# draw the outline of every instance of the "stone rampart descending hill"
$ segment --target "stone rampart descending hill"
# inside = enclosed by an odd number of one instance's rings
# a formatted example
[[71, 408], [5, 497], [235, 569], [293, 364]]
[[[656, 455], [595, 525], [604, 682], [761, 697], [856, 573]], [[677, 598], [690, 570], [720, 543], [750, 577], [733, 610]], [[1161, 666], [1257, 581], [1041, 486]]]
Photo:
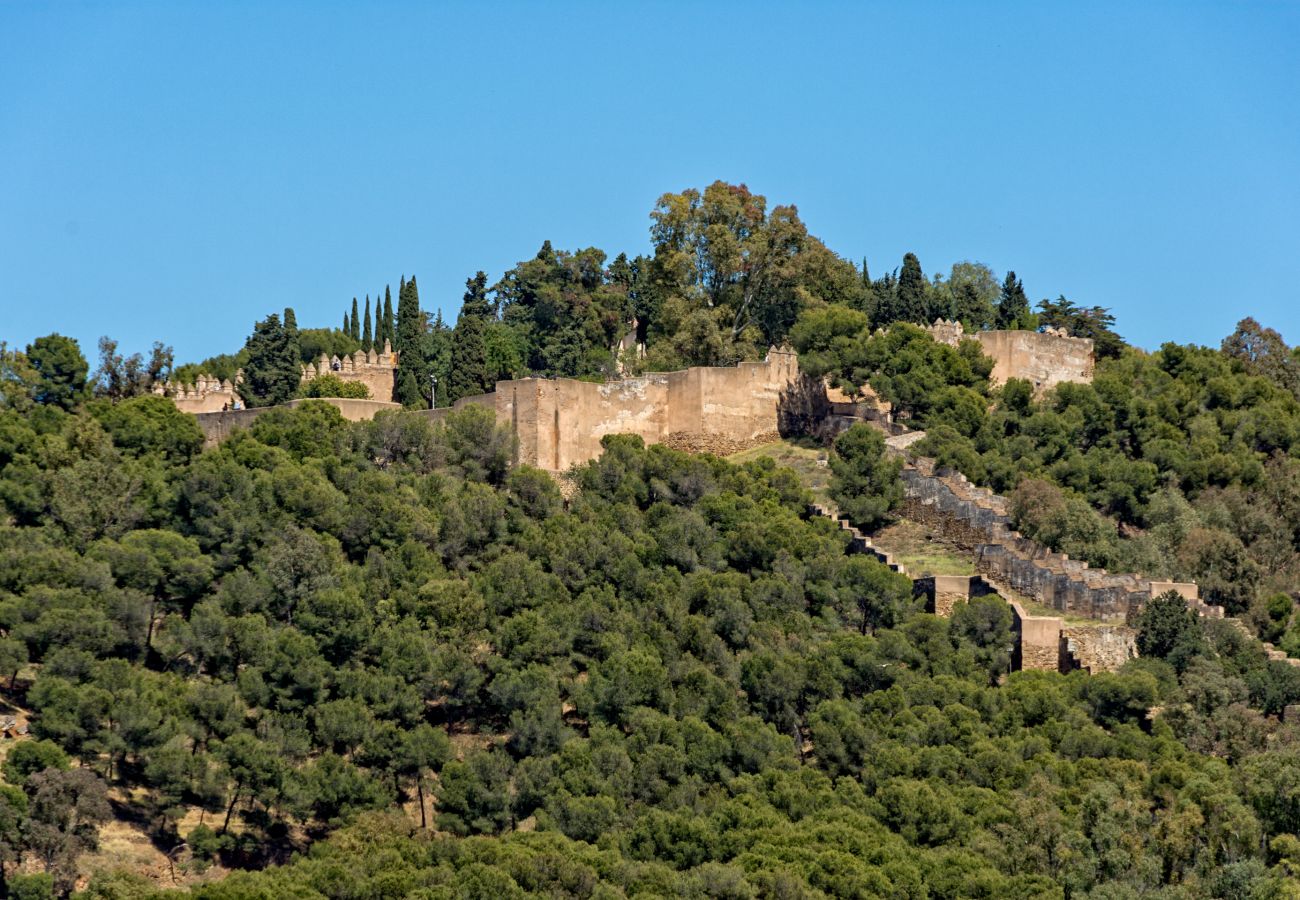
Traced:
[[1131, 574], [1112, 574], [1051, 550], [1013, 530], [1006, 499], [969, 483], [965, 476], [952, 470], [939, 468], [928, 458], [915, 458], [901, 472], [906, 489], [905, 514], [975, 552], [977, 570], [989, 578], [1062, 613], [1109, 622], [1125, 622], [1150, 599], [1169, 590], [1177, 592], [1204, 616], [1223, 617], [1222, 609], [1201, 602], [1196, 584], [1155, 580]]

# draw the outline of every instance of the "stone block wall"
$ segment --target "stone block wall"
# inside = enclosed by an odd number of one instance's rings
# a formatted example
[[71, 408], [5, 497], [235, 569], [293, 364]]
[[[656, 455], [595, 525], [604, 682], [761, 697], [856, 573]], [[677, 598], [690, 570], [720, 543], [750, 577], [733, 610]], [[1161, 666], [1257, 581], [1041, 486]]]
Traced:
[[[599, 457], [602, 437], [611, 434], [638, 434], [649, 444], [663, 443], [689, 450], [727, 454], [776, 439], [780, 431], [822, 417], [827, 406], [821, 384], [799, 374], [796, 353], [772, 348], [763, 362], [742, 363], [734, 367], [697, 367], [671, 373], [655, 373], [606, 383], [532, 378], [498, 382], [495, 392], [457, 400], [454, 409], [476, 404], [494, 410], [498, 423], [509, 425], [519, 440], [517, 461], [558, 472]], [[356, 410], [357, 418], [370, 418], [377, 409], [398, 407], [384, 401], [392, 395], [392, 376], [397, 354], [357, 354], [344, 359], [323, 359], [315, 366], [303, 366], [303, 380], [331, 372], [343, 380], [367, 383], [375, 400], [361, 401], [328, 400], [338, 407], [348, 403], [373, 404]], [[210, 444], [225, 438], [233, 428], [247, 424], [264, 410], [233, 411], [248, 415], [231, 415], [217, 402], [197, 411], [213, 416], [200, 421]], [[450, 410], [443, 408], [419, 412], [427, 418], [440, 421]]]
[[331, 374], [345, 382], [364, 384], [369, 392], [369, 399], [384, 402], [390, 402], [395, 395], [396, 373], [399, 355], [393, 351], [390, 343], [386, 342], [382, 351], [357, 351], [349, 356], [328, 358], [324, 353], [316, 363], [302, 365], [301, 383], [305, 383], [319, 376]]
[[996, 383], [1004, 383], [1012, 377], [1027, 380], [1038, 390], [1046, 390], [1062, 382], [1091, 382], [1094, 369], [1094, 344], [1090, 339], [1072, 337], [1059, 330], [1035, 331], [1015, 330], [978, 332], [967, 335], [960, 322], [940, 319], [926, 329], [936, 341], [955, 347], [963, 339], [972, 338], [978, 341], [984, 354], [995, 362], [990, 378]]
[[1067, 626], [1062, 628], [1060, 638], [1061, 671], [1083, 669], [1091, 673], [1116, 671], [1128, 661], [1137, 657], [1136, 632], [1133, 628], [1121, 625], [1099, 625], [1095, 626]]
[[637, 434], [648, 444], [667, 443], [686, 448], [731, 452], [774, 439], [778, 431], [782, 397], [800, 382], [796, 354], [772, 348], [762, 363], [742, 363], [734, 367], [697, 367], [671, 373], [653, 373], [603, 384], [567, 379], [523, 379], [498, 382], [493, 400], [499, 423], [509, 423], [518, 438], [518, 461], [552, 471], [562, 471], [600, 456], [602, 437], [611, 434]]
[[198, 414], [233, 409], [242, 404], [235, 387], [241, 379], [242, 373], [238, 373], [234, 382], [219, 379], [210, 375], [199, 375], [193, 384], [175, 383], [155, 383], [152, 390], [154, 394], [169, 397], [181, 412]]
[[960, 473], [937, 469], [932, 460], [918, 458], [904, 467], [902, 474], [905, 486], [905, 514], [975, 552], [978, 571], [995, 585], [1002, 585], [1063, 613], [1112, 622], [1123, 622], [1142, 608], [1148, 600], [1167, 590], [1178, 591], [1199, 613], [1220, 618], [1223, 610], [1200, 602], [1196, 584], [1149, 580], [1132, 574], [1113, 574], [1054, 552], [1012, 530], [1007, 500], [973, 485]]
[[212, 447], [229, 437], [236, 429], [248, 427], [256, 418], [272, 409], [296, 407], [304, 403], [326, 403], [338, 409], [345, 420], [356, 421], [371, 420], [378, 411], [401, 409], [400, 404], [379, 401], [342, 398], [321, 398], [306, 400], [292, 400], [282, 406], [208, 412], [195, 415], [205, 439], [205, 447]]
[[972, 576], [934, 575], [914, 579], [918, 592], [926, 597], [928, 610], [938, 616], [946, 618], [950, 617], [957, 604], [973, 598], [995, 593], [983, 578], [977, 575]]
[[975, 335], [984, 353], [995, 361], [991, 379], [996, 383], [1004, 383], [1012, 377], [1029, 381], [1038, 390], [1045, 390], [1064, 382], [1077, 382], [1088, 383], [1092, 380], [1094, 365], [1093, 342], [1089, 339], [1076, 338], [1058, 334], [1027, 331], [986, 331]]
[[1012, 666], [1018, 670], [1059, 671], [1062, 622], [1061, 618], [1028, 615], [1020, 604], [1012, 601], [1014, 644]]

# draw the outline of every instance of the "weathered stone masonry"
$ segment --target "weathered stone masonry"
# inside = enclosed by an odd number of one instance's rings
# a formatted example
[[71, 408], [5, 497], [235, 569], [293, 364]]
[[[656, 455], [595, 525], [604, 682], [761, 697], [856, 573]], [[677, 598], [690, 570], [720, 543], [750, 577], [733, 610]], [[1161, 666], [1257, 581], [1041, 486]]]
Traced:
[[1112, 574], [1048, 549], [1012, 530], [1005, 499], [973, 485], [960, 473], [936, 468], [932, 460], [919, 458], [902, 470], [906, 493], [904, 513], [910, 518], [923, 523], [976, 552], [978, 571], [996, 585], [1003, 585], [1063, 613], [1110, 622], [1125, 622], [1153, 597], [1170, 590], [1178, 592], [1205, 616], [1222, 617], [1222, 608], [1201, 604], [1196, 584], [1157, 581], [1126, 574]]
[[[530, 378], [498, 382], [494, 393], [463, 399], [454, 406], [481, 405], [494, 410], [498, 423], [509, 424], [518, 439], [517, 461], [557, 473], [600, 457], [602, 437], [613, 434], [637, 434], [649, 444], [662, 443], [685, 449], [704, 449], [728, 453], [777, 439], [782, 405], [797, 393], [801, 382], [796, 353], [772, 348], [763, 362], [742, 363], [734, 367], [695, 367], [668, 373], [653, 373], [603, 384], [576, 380]], [[441, 409], [421, 413], [438, 420], [448, 413]]]

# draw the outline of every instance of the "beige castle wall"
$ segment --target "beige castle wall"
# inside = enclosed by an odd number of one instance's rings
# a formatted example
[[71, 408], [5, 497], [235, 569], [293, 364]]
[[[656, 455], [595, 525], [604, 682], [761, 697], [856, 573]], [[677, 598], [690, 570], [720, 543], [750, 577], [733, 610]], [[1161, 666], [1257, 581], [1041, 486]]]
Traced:
[[[522, 379], [498, 382], [494, 393], [462, 398], [453, 406], [479, 405], [494, 409], [498, 423], [509, 425], [518, 438], [518, 461], [553, 471], [562, 471], [600, 456], [602, 437], [613, 434], [636, 434], [648, 443], [665, 443], [686, 449], [730, 452], [773, 439], [778, 434], [783, 397], [802, 382], [795, 353], [772, 349], [765, 361], [729, 367], [696, 367], [671, 373], [653, 373], [603, 384], [569, 379]], [[232, 428], [245, 425], [262, 411], [250, 410], [243, 416], [205, 410], [202, 424], [211, 444], [223, 439]], [[354, 401], [329, 398], [350, 419], [369, 419], [377, 409], [398, 407], [378, 400]], [[355, 380], [370, 368], [345, 359], [338, 377]], [[448, 413], [446, 408], [420, 412], [438, 422]], [[304, 366], [304, 378], [311, 377], [319, 367]]]
[[1131, 627], [1120, 625], [1065, 626], [1061, 631], [1061, 661], [1063, 670], [1082, 669], [1090, 673], [1111, 672], [1116, 671], [1131, 659], [1137, 658], [1136, 631]]
[[945, 618], [950, 618], [957, 604], [969, 600], [971, 596], [972, 586], [972, 576], [937, 575], [932, 577], [933, 591], [933, 610], [935, 615]]
[[984, 353], [995, 361], [991, 377], [995, 383], [1004, 383], [1012, 377], [1030, 381], [1038, 390], [1046, 390], [1063, 382], [1090, 382], [1093, 376], [1094, 360], [1092, 340], [1047, 333], [1017, 330], [1013, 331], [985, 331], [973, 335], [979, 342]]
[[1060, 667], [1060, 652], [1062, 619], [1057, 617], [1035, 616], [1027, 615], [1019, 603], [1012, 601], [1011, 605], [1013, 613], [1013, 629], [1017, 637], [1016, 668], [1026, 670], [1058, 671]]
[[979, 342], [983, 353], [995, 362], [990, 378], [999, 385], [1011, 378], [1023, 379], [1032, 383], [1037, 390], [1045, 390], [1064, 382], [1091, 383], [1094, 367], [1094, 345], [1091, 339], [1071, 337], [1062, 331], [1050, 329], [1044, 332], [1020, 330], [996, 330], [967, 334], [959, 321], [938, 319], [926, 329], [935, 341], [956, 347], [963, 339], [973, 338]]
[[392, 351], [390, 344], [386, 343], [382, 351], [357, 351], [350, 356], [332, 358], [322, 355], [317, 362], [302, 365], [301, 383], [305, 383], [319, 376], [331, 374], [346, 383], [359, 383], [364, 385], [369, 393], [369, 399], [382, 402], [390, 402], [395, 395], [398, 355]]
[[610, 434], [636, 434], [648, 443], [670, 443], [681, 446], [700, 439], [717, 439], [730, 447], [750, 446], [778, 432], [778, 409], [783, 391], [799, 377], [795, 354], [773, 349], [765, 362], [725, 368], [697, 367], [670, 373], [654, 373], [604, 384], [565, 379], [521, 379], [497, 383], [494, 401], [499, 423], [509, 423], [519, 438], [519, 461], [555, 472], [598, 458], [602, 450], [601, 439]]
[[179, 395], [171, 397], [177, 408], [183, 412], [195, 414], [216, 412], [233, 408], [238, 397], [235, 391], [232, 389], [211, 391], [185, 396]]
[[[256, 418], [270, 410], [283, 407], [260, 407], [250, 409], [213, 411], [196, 414], [196, 418], [205, 438], [205, 447], [212, 447], [227, 439], [236, 429], [248, 427]], [[326, 403], [338, 409], [347, 421], [363, 421], [372, 419], [377, 412], [389, 409], [401, 409], [400, 404], [380, 401], [342, 398], [321, 398], [306, 400], [293, 400], [283, 405], [287, 407], [296, 407], [304, 403]]]
[[242, 372], [237, 374], [234, 384], [228, 380], [223, 381], [211, 375], [201, 374], [191, 383], [154, 383], [152, 391], [155, 395], [168, 397], [181, 412], [196, 414], [236, 408], [241, 402], [237, 394], [235, 385], [242, 377]]

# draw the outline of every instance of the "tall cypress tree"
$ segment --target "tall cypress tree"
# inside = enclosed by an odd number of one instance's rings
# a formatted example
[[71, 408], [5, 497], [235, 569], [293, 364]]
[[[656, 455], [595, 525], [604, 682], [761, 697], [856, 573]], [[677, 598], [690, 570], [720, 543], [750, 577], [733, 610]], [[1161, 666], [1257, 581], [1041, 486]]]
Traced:
[[374, 345], [370, 299], [367, 293], [365, 301], [362, 338], [362, 348], [367, 352], [371, 352]]
[[349, 316], [346, 310], [343, 316], [343, 320], [342, 331], [345, 335], [350, 333], [350, 327]]
[[1009, 271], [1004, 280], [996, 311], [996, 327], [1003, 330], [1022, 328], [1029, 324], [1030, 308], [1023, 286], [1023, 282], [1017, 278], [1014, 271]]
[[383, 318], [384, 326], [384, 341], [395, 343], [395, 328], [394, 315], [391, 298], [391, 289], [386, 284], [384, 294]]
[[439, 406], [447, 406], [450, 393], [450, 379], [453, 330], [445, 324], [440, 310], [438, 310], [426, 341], [427, 352], [426, 359], [429, 373], [437, 376], [439, 387], [436, 399]]
[[910, 252], [905, 255], [897, 286], [897, 306], [895, 312], [897, 319], [925, 324], [928, 317], [927, 283], [917, 256]]
[[359, 341], [361, 336], [360, 331], [358, 308], [358, 304], [355, 296], [352, 301], [351, 314], [349, 328], [349, 334], [354, 341]]
[[395, 347], [400, 353], [418, 352], [419, 342], [424, 330], [419, 305], [418, 291], [415, 276], [408, 282], [403, 278], [399, 291]]
[[284, 308], [284, 315], [283, 326], [289, 343], [296, 358], [300, 358], [300, 350], [299, 331], [294, 310], [290, 307]]
[[428, 405], [429, 375], [424, 353], [425, 321], [419, 307], [418, 287], [414, 276], [408, 281], [402, 279], [399, 288], [398, 310], [394, 348], [398, 353], [397, 400], [406, 406], [413, 407]]
[[484, 333], [491, 310], [486, 294], [486, 275], [479, 271], [474, 277], [467, 279], [461, 312], [454, 330], [451, 343], [451, 363], [448, 378], [448, 400], [452, 402], [463, 397], [483, 393], [489, 388]]

